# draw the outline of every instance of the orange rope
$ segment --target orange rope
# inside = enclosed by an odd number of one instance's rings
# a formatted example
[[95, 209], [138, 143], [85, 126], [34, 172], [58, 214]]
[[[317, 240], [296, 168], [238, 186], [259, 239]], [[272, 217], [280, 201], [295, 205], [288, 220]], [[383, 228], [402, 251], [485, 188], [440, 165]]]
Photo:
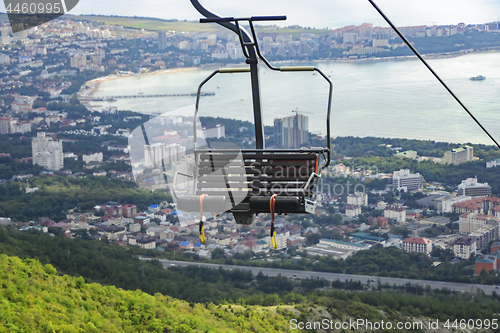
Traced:
[[274, 198], [278, 195], [277, 194], [273, 194], [270, 200], [270, 210], [272, 219], [272, 223], [274, 223], [275, 217], [275, 203], [276, 199]]
[[202, 221], [203, 213], [203, 203], [204, 199], [207, 195], [206, 193], [202, 193], [204, 194], [200, 195], [200, 221]]
[[315, 163], [315, 173], [319, 172], [318, 171], [319, 160], [318, 156], [316, 156]]

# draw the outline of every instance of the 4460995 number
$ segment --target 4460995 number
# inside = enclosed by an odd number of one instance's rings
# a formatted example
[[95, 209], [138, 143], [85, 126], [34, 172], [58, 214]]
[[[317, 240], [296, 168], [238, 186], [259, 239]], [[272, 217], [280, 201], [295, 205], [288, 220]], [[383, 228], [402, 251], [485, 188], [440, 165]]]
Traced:
[[60, 2], [50, 3], [36, 3], [17, 3], [14, 5], [10, 2], [6, 7], [6, 12], [9, 14], [62, 14], [63, 10]]
[[454, 328], [455, 329], [498, 329], [499, 325], [498, 323], [498, 319], [475, 319], [477, 320], [471, 319], [468, 320], [464, 319], [460, 320], [456, 319], [452, 322], [448, 319], [443, 326], [448, 329]]

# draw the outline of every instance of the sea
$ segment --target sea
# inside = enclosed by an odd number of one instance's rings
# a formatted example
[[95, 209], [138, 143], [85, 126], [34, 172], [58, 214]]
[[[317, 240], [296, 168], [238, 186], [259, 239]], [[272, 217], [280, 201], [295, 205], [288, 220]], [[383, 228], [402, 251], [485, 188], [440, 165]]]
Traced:
[[[463, 143], [473, 143], [494, 144], [420, 61], [415, 59], [402, 61], [352, 62], [326, 62], [312, 63], [329, 76], [334, 85], [333, 100], [331, 114], [331, 136], [386, 137], [416, 139]], [[499, 141], [500, 137], [500, 53], [474, 53], [457, 57], [427, 60], [429, 64], [482, 125]], [[298, 73], [284, 73], [271, 71], [260, 65], [260, 81], [264, 124], [272, 127], [274, 119], [293, 115], [292, 111], [298, 110], [308, 117], [310, 132], [324, 135], [326, 131], [326, 115], [328, 95], [328, 83], [319, 75], [314, 75], [310, 72]], [[222, 117], [253, 121], [250, 79], [249, 73], [219, 74], [202, 89], [216, 95], [200, 97], [200, 116]], [[146, 94], [189, 94], [195, 92], [200, 82], [214, 70], [199, 70], [159, 75], [134, 76], [107, 81], [101, 84], [95, 96]], [[194, 96], [180, 97], [118, 99], [114, 102], [96, 102], [102, 107], [117, 106], [119, 110], [130, 110], [153, 114], [163, 113], [189, 115], [194, 113]], [[486, 79], [482, 81], [473, 81], [469, 78], [482, 74]]]

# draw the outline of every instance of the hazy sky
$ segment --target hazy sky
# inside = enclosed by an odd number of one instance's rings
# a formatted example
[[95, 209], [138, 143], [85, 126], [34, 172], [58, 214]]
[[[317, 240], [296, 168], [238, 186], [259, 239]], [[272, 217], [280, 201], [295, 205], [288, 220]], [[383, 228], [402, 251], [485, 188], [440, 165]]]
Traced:
[[[287, 15], [288, 21], [280, 24], [290, 25], [295, 24], [320, 28], [327, 27], [334, 28], [352, 24], [357, 24], [368, 22], [380, 25], [385, 24], [367, 0], [312, 0], [307, 2], [302, 0], [206, 0], [202, 3], [217, 13], [224, 16], [281, 15]], [[500, 19], [500, 0], [375, 0], [377, 4], [392, 20], [397, 26], [412, 25], [450, 24], [465, 23], [482, 23]], [[201, 17], [188, 0], [81, 0], [71, 12], [73, 14], [100, 14], [109, 15], [154, 17], [166, 19], [196, 20]], [[5, 11], [3, 4], [1, 4], [0, 11]]]

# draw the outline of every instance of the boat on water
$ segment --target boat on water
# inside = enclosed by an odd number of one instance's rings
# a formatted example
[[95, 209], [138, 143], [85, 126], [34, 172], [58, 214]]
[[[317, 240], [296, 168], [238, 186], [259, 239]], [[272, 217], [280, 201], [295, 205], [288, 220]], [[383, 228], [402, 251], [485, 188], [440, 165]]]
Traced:
[[481, 81], [485, 79], [487, 77], [485, 77], [481, 75], [477, 75], [479, 76], [471, 77], [470, 80], [477, 81]]

